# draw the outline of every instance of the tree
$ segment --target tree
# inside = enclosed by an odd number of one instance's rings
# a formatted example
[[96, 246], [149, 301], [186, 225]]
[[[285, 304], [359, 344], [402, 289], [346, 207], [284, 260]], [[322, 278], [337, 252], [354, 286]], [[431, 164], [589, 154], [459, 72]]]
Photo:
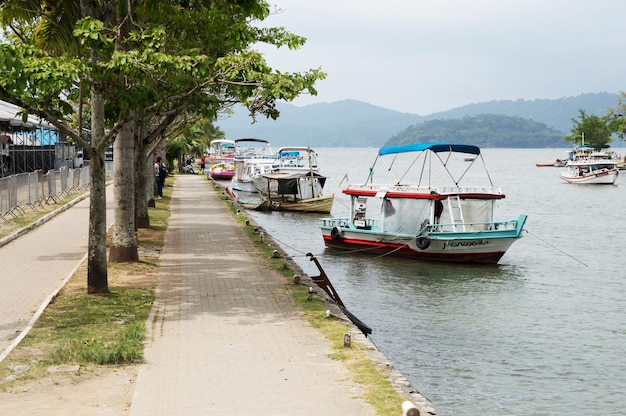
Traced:
[[[18, 28], [14, 36], [2, 40], [0, 47], [0, 98], [24, 108], [26, 112], [40, 116], [54, 125], [64, 134], [87, 151], [91, 157], [92, 178], [88, 258], [88, 292], [95, 293], [107, 292], [104, 166], [104, 151], [119, 133], [126, 135], [133, 124], [135, 132], [148, 125], [154, 133], [141, 136], [155, 138], [155, 143], [148, 144], [144, 149], [155, 148], [177, 116], [187, 112], [214, 118], [218, 112], [237, 103], [244, 103], [252, 113], [276, 118], [279, 114], [275, 107], [276, 100], [292, 100], [305, 91], [315, 95], [314, 83], [326, 75], [318, 69], [302, 73], [282, 73], [271, 68], [261, 54], [251, 49], [257, 41], [296, 49], [304, 43], [304, 39], [279, 28], [254, 28], [251, 23], [269, 16], [269, 6], [262, 0], [217, 1], [192, 3], [173, 1], [152, 2], [76, 0], [60, 0], [51, 7], [49, 1], [6, 0], [0, 8], [0, 19], [8, 29]], [[86, 142], [80, 133], [83, 125], [73, 125], [72, 119], [76, 112], [75, 104], [78, 99], [79, 115], [83, 97], [90, 103], [92, 142]], [[46, 37], [35, 29], [44, 20], [61, 34], [55, 40], [69, 38], [69, 42], [45, 42]], [[134, 26], [127, 28], [116, 24], [116, 8], [121, 2], [131, 6], [126, 15]], [[124, 48], [116, 48], [116, 41], [124, 40]], [[124, 209], [125, 215], [134, 215], [134, 210]], [[151, 154], [144, 152], [140, 157], [151, 158]], [[131, 227], [124, 227], [126, 235]], [[120, 30], [127, 30], [122, 37]], [[123, 152], [131, 152], [124, 146]]]
[[571, 135], [565, 137], [565, 140], [580, 145], [584, 145], [595, 148], [606, 148], [612, 140], [611, 136], [613, 132], [611, 125], [611, 121], [609, 116], [600, 117], [595, 115], [587, 115], [585, 111], [581, 109], [579, 111], [579, 119], [571, 119], [574, 124], [571, 130]]
[[612, 131], [622, 140], [626, 140], [626, 92], [622, 91], [617, 103], [617, 105], [613, 108], [609, 109], [607, 113], [609, 118]]

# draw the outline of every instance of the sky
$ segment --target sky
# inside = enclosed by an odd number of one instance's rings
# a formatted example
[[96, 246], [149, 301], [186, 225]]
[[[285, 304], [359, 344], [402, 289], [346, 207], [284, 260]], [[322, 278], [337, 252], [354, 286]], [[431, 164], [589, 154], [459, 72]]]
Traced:
[[274, 0], [267, 0], [274, 11], [259, 26], [283, 27], [290, 32], [307, 38], [306, 44], [295, 52], [285, 48], [259, 48], [272, 68], [285, 72], [300, 72], [320, 67], [328, 77], [316, 84], [317, 96], [306, 94], [291, 102], [297, 106], [353, 99], [405, 113], [426, 115], [473, 103], [497, 100], [515, 100], [554, 99], [589, 93], [626, 91], [626, 1], [621, 0]]

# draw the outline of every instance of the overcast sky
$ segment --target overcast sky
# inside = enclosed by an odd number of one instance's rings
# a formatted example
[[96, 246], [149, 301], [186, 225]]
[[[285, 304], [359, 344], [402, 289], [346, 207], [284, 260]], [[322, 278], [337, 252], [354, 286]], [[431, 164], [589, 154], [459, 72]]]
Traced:
[[270, 65], [278, 70], [294, 72], [321, 67], [329, 76], [317, 84], [318, 96], [302, 96], [292, 103], [298, 105], [354, 99], [402, 112], [425, 115], [472, 103], [503, 99], [558, 98], [586, 93], [626, 91], [626, 0], [342, 0], [267, 0], [282, 11], [264, 20], [263, 26], [285, 27], [288, 31], [307, 38], [307, 43], [298, 51], [262, 49]]

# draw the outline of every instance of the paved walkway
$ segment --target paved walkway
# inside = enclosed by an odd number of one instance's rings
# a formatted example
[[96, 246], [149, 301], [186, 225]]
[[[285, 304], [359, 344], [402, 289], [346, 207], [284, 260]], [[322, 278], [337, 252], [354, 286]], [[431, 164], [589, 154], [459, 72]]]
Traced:
[[342, 364], [328, 358], [330, 346], [317, 330], [310, 327], [298, 315], [288, 294], [281, 289], [286, 279], [259, 263], [254, 247], [207, 181], [200, 176], [177, 176], [171, 203], [171, 215], [162, 253], [157, 298], [154, 308], [146, 354], [147, 363], [140, 369], [130, 412], [130, 416], [237, 415], [338, 415], [374, 415], [373, 409], [356, 397], [362, 392], [351, 381]]
[[[26, 329], [32, 324], [47, 305], [51, 297], [57, 293], [86, 257], [88, 242], [89, 197], [76, 201], [75, 205], [65, 205], [62, 213], [53, 213], [44, 218], [45, 224], [35, 228], [17, 238], [7, 237], [0, 240], [0, 361], [5, 358], [11, 348], [18, 344]], [[107, 219], [113, 219], [112, 202], [112, 186], [107, 186]]]
[[[359, 386], [353, 383], [342, 364], [329, 358], [330, 344], [317, 330], [312, 328], [301, 318], [290, 297], [284, 290], [285, 278], [260, 263], [254, 246], [206, 180], [200, 175], [181, 175], [176, 178], [171, 204], [171, 215], [162, 254], [156, 301], [151, 314], [145, 364], [140, 368], [129, 414], [133, 416], [258, 415], [268, 416], [337, 415], [372, 416], [375, 412], [362, 400]], [[4, 358], [84, 259], [87, 250], [89, 202], [87, 197], [50, 216], [50, 220], [17, 238], [0, 239], [0, 360]], [[112, 219], [112, 186], [107, 191], [107, 218]], [[407, 383], [399, 373], [399, 384]]]

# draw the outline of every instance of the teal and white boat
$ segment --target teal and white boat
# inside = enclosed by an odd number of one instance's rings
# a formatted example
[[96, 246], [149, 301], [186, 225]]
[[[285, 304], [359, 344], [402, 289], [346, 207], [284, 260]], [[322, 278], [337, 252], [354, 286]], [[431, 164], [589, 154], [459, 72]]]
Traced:
[[[327, 247], [391, 255], [406, 256], [418, 259], [454, 262], [497, 263], [513, 243], [522, 236], [522, 232], [527, 216], [522, 214], [516, 219], [501, 221], [495, 219], [496, 204], [505, 197], [500, 188], [494, 187], [485, 165], [480, 150], [477, 146], [435, 142], [381, 147], [364, 184], [349, 184], [342, 192], [350, 197], [350, 217], [321, 219], [321, 229], [324, 241]], [[374, 176], [380, 171], [391, 177], [385, 182], [374, 182]], [[474, 183], [486, 181], [489, 185], [461, 185], [461, 181]], [[480, 163], [483, 167], [479, 173], [475, 167]], [[467, 155], [474, 156], [468, 164]]]

